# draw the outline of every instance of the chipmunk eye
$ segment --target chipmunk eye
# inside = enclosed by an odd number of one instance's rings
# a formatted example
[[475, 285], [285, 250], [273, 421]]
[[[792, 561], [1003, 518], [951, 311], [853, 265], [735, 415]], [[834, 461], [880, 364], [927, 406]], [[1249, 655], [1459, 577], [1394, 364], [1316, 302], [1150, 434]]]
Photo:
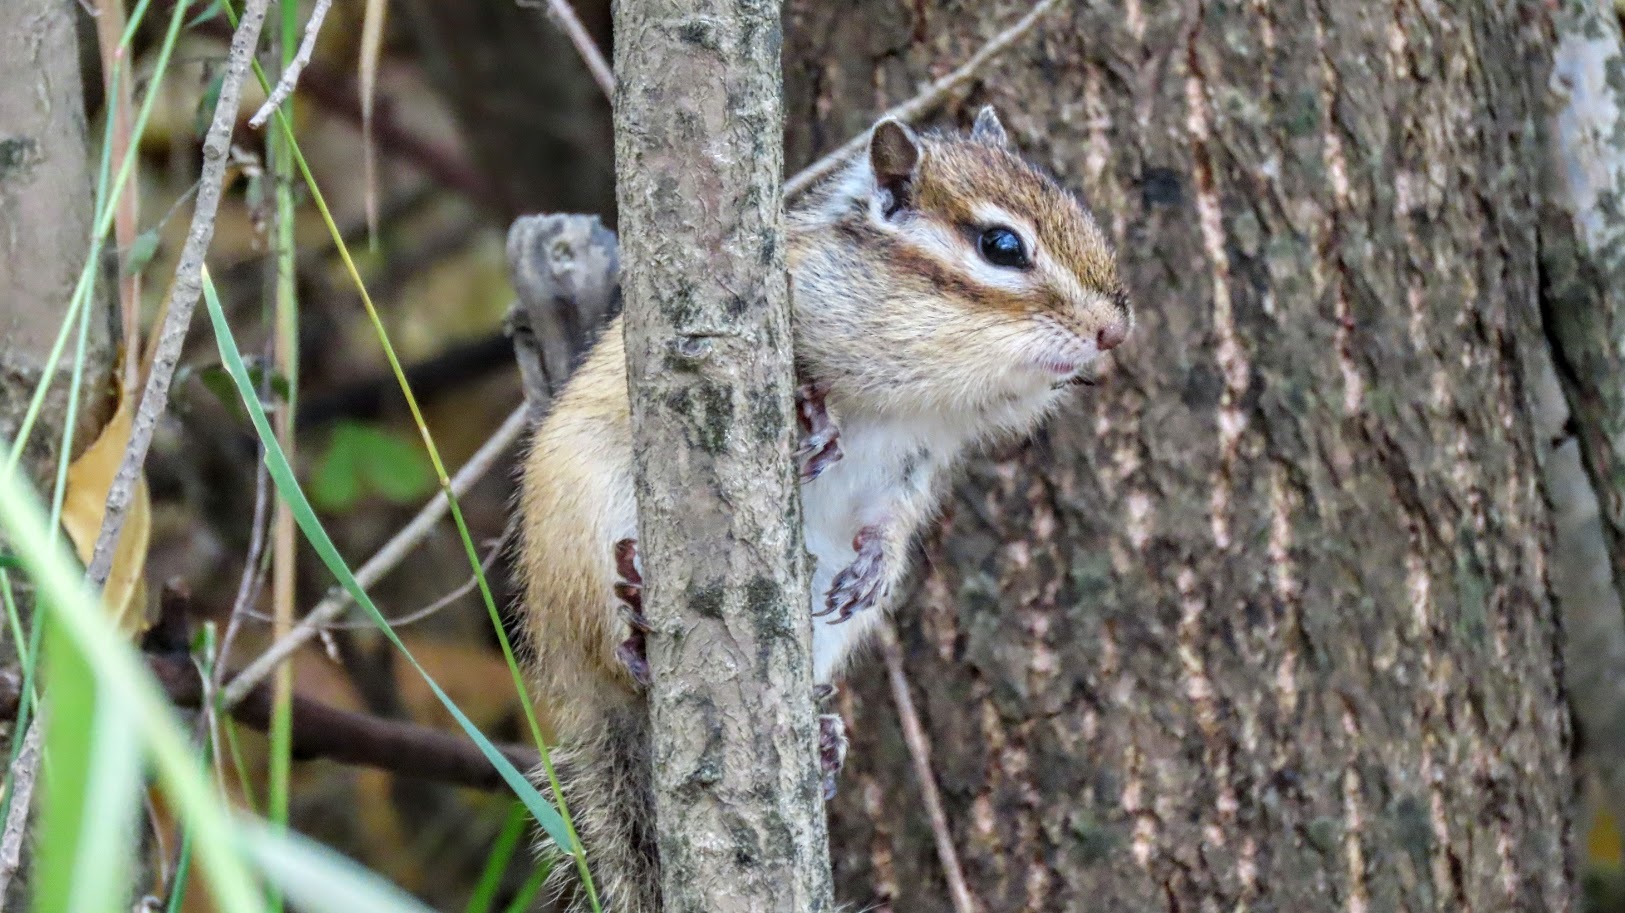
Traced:
[[1020, 238], [1013, 230], [1002, 226], [996, 226], [984, 230], [979, 237], [979, 248], [982, 255], [988, 262], [996, 266], [1020, 269], [1031, 267], [1031, 262]]

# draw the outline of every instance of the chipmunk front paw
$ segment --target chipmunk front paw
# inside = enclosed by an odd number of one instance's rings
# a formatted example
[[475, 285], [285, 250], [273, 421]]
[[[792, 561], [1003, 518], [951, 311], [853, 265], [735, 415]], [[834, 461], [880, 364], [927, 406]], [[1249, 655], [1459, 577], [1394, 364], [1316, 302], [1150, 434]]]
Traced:
[[819, 715], [819, 755], [825, 801], [832, 800], [836, 793], [838, 775], [843, 768], [848, 746], [843, 718], [835, 712]]
[[642, 614], [641, 601], [642, 579], [636, 565], [636, 539], [619, 540], [614, 547], [616, 570], [620, 578], [614, 586], [615, 595], [622, 603], [620, 614], [622, 619], [630, 628], [630, 635], [616, 649], [615, 653], [634, 680], [642, 687], [648, 687], [652, 680], [647, 654], [646, 634], [651, 630], [647, 618]]
[[830, 385], [822, 383], [806, 383], [798, 387], [796, 395], [796, 411], [803, 435], [795, 456], [801, 464], [800, 476], [803, 483], [814, 480], [843, 456], [839, 442], [839, 431], [825, 407]]
[[861, 528], [853, 539], [853, 548], [857, 554], [853, 561], [836, 576], [825, 599], [825, 609], [813, 613], [816, 618], [835, 613], [834, 623], [844, 622], [858, 612], [874, 607], [884, 595], [886, 576], [884, 542], [879, 526], [871, 525]]

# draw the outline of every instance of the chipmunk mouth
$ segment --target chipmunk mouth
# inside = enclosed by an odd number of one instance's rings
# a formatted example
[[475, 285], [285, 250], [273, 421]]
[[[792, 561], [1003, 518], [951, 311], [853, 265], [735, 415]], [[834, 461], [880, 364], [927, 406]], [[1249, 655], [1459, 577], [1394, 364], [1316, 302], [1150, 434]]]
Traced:
[[1033, 366], [1059, 383], [1070, 383], [1075, 378], [1084, 375], [1097, 359], [1098, 353], [1092, 343], [1074, 337], [1066, 340], [1054, 340], [1032, 359]]

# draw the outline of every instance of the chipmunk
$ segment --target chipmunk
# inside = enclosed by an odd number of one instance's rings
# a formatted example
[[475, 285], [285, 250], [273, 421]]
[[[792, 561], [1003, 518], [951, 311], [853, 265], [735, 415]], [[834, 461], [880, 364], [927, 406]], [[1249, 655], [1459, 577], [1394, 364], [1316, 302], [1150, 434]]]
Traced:
[[[809, 192], [786, 216], [801, 442], [800, 451], [805, 544], [815, 562], [811, 576], [814, 676], [824, 697], [851, 651], [870, 636], [905, 575], [911, 539], [937, 509], [946, 471], [973, 444], [1031, 430], [1099, 356], [1123, 343], [1134, 322], [1109, 243], [1079, 199], [1017, 154], [993, 108], [982, 108], [970, 134], [917, 133], [894, 119], [873, 126], [865, 154]], [[615, 318], [534, 435], [522, 476], [522, 566], [533, 683], [556, 723], [556, 765], [606, 912], [654, 913], [660, 909], [644, 688], [647, 683], [629, 401], [621, 321]], [[846, 740], [838, 715], [820, 717], [820, 752], [828, 796], [844, 759]]]

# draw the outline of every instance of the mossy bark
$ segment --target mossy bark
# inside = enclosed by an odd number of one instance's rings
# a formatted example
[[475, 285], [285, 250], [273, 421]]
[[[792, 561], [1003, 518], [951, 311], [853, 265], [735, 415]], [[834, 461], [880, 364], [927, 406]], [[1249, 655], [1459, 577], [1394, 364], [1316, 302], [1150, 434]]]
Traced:
[[[901, 626], [908, 665], [971, 892], [985, 911], [1564, 911], [1572, 906], [1568, 714], [1559, 680], [1559, 626], [1545, 580], [1549, 531], [1527, 384], [1541, 338], [1538, 131], [1551, 64], [1551, 11], [1545, 4], [1108, 3], [1079, 0], [1001, 60], [951, 115], [964, 125], [978, 103], [995, 103], [1016, 141], [1085, 195], [1118, 245], [1140, 325], [1112, 373], [1032, 442], [981, 459], [965, 474]], [[835, 144], [1027, 9], [1025, 1], [945, 4], [794, 0], [787, 21], [792, 164]], [[856, 739], [831, 823], [839, 897], [904, 913], [951, 909], [878, 662], [860, 667], [848, 692]]]

